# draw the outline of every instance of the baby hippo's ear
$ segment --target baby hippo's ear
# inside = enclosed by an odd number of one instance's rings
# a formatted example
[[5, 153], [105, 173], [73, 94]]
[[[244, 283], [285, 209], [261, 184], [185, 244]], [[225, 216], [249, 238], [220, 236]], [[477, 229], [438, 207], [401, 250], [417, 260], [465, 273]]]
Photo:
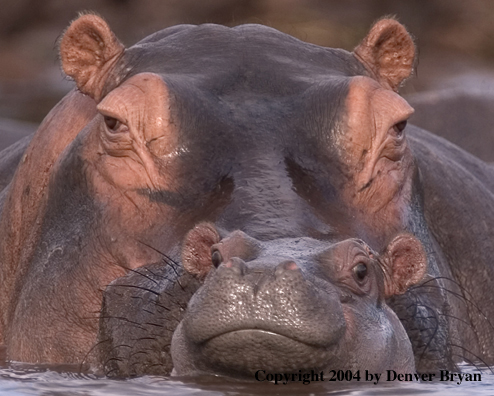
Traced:
[[181, 257], [182, 259], [182, 264], [186, 271], [200, 279], [203, 279], [209, 272], [212, 266], [211, 247], [219, 242], [221, 238], [215, 226], [210, 223], [200, 223], [193, 228], [186, 236], [183, 244]]
[[417, 284], [425, 275], [427, 264], [427, 257], [421, 242], [411, 234], [398, 234], [391, 242], [386, 249], [385, 253], [381, 257], [381, 263], [384, 268], [385, 297], [387, 298], [398, 294], [402, 294], [406, 292], [410, 286]]

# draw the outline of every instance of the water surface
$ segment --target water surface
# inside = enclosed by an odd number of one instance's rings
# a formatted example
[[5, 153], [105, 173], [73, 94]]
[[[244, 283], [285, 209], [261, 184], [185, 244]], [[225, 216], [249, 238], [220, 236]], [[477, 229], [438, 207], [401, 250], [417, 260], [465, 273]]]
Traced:
[[298, 383], [279, 384], [239, 381], [218, 377], [206, 377], [190, 378], [146, 376], [124, 380], [115, 380], [65, 371], [17, 365], [0, 368], [0, 395], [22, 396], [26, 395], [59, 396], [91, 396], [160, 395], [164, 396], [199, 395], [333, 395], [463, 395], [492, 395], [494, 390], [494, 375], [487, 369], [479, 369], [466, 365], [462, 366], [463, 373], [481, 373], [481, 382], [463, 382], [459, 385], [455, 382], [442, 382], [437, 379], [431, 382], [387, 382], [383, 377], [376, 386], [369, 382], [315, 382], [305, 385]]

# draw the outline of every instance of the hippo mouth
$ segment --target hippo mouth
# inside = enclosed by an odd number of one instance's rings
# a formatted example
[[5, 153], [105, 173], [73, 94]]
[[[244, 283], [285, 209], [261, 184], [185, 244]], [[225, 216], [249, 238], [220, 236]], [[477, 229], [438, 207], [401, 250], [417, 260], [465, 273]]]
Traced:
[[245, 335], [254, 335], [256, 334], [268, 337], [280, 337], [280, 339], [285, 339], [288, 341], [299, 344], [306, 345], [307, 347], [319, 349], [326, 349], [330, 347], [331, 343], [310, 342], [306, 340], [302, 340], [298, 337], [295, 337], [294, 334], [288, 334], [282, 331], [282, 329], [271, 329], [255, 327], [251, 328], [242, 328], [229, 330], [213, 336], [202, 342], [204, 345], [210, 342], [227, 337], [233, 337], [233, 336], [242, 338]]
[[225, 332], [210, 338], [199, 346], [200, 354], [208, 362], [208, 366], [216, 372], [245, 377], [254, 375], [258, 370], [267, 370], [285, 373], [296, 372], [300, 370], [323, 369], [335, 361], [337, 348], [336, 344], [328, 345], [320, 345], [308, 343], [280, 333], [262, 329], [252, 328], [254, 329], [242, 329]]

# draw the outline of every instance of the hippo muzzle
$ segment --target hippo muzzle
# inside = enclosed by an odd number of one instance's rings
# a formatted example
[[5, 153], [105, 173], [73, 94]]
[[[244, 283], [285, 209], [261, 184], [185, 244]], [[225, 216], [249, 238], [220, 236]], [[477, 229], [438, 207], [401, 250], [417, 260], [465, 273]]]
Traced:
[[[295, 373], [301, 370], [353, 369], [413, 371], [414, 363], [412, 348], [404, 329], [394, 313], [385, 305], [384, 298], [398, 280], [393, 278], [393, 266], [397, 275], [405, 257], [394, 256], [394, 262], [389, 266], [362, 241], [352, 239], [333, 244], [308, 238], [284, 239], [260, 243], [241, 232], [237, 231], [211, 247], [210, 264], [206, 259], [199, 263], [184, 262], [185, 268], [210, 267], [202, 286], [190, 300], [184, 317], [174, 334], [171, 348], [175, 373], [181, 375], [204, 373], [253, 378], [255, 372], [262, 369], [280, 373]], [[420, 248], [415, 238], [408, 236], [400, 243]], [[196, 234], [211, 228], [210, 224], [197, 226], [191, 233]], [[192, 257], [187, 251], [188, 245], [186, 241], [183, 255], [185, 259]], [[200, 255], [196, 246], [194, 259], [201, 261]], [[197, 237], [188, 237], [197, 242]], [[392, 257], [389, 252], [382, 255]]]
[[235, 258], [221, 265], [189, 303], [188, 311], [177, 334], [183, 332], [183, 336], [194, 346], [194, 353], [200, 365], [209, 364], [219, 370], [231, 370], [241, 373], [252, 373], [259, 369], [267, 366], [280, 372], [294, 371], [303, 368], [321, 367], [328, 361], [330, 356], [338, 353], [338, 344], [345, 331], [345, 322], [337, 291], [328, 284], [326, 290], [322, 290], [306, 280], [300, 268], [292, 261], [284, 261], [273, 267], [253, 262], [253, 266], [248, 265], [239, 259]]

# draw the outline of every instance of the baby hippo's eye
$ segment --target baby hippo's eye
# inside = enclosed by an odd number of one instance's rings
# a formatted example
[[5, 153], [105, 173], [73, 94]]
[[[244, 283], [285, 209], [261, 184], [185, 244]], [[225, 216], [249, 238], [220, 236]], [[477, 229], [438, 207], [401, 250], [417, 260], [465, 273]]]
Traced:
[[211, 257], [212, 263], [215, 268], [219, 267], [219, 266], [223, 261], [222, 255], [221, 254], [218, 250], [214, 250], [211, 255]]
[[354, 275], [356, 279], [358, 282], [362, 282], [366, 277], [368, 273], [367, 265], [363, 263], [358, 263], [353, 269]]

